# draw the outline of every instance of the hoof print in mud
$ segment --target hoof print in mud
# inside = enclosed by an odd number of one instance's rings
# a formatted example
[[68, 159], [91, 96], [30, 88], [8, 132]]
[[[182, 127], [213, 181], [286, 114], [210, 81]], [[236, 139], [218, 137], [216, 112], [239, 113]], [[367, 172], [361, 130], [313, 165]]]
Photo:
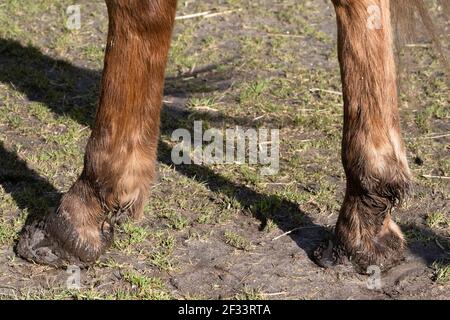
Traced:
[[25, 226], [20, 236], [16, 247], [16, 251], [19, 256], [28, 261], [41, 264], [45, 264], [57, 267], [64, 265], [64, 255], [59, 248], [57, 243], [48, 234], [46, 230], [46, 223], [44, 219], [39, 221], [35, 221]]

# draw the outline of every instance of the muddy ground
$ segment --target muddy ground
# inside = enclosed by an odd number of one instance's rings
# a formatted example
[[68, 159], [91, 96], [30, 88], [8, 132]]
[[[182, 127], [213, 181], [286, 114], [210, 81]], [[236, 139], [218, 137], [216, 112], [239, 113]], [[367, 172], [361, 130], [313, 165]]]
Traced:
[[[368, 287], [369, 276], [358, 274], [348, 267], [325, 270], [318, 267], [309, 258], [312, 249], [328, 235], [336, 220], [345, 185], [345, 178], [339, 155], [342, 120], [342, 103], [336, 51], [334, 14], [330, 1], [314, 0], [189, 0], [179, 1], [179, 16], [209, 11], [220, 14], [177, 21], [167, 73], [158, 167], [159, 177], [152, 189], [144, 220], [138, 223], [128, 222], [117, 231], [115, 243], [94, 267], [80, 271], [81, 289], [67, 287], [69, 272], [24, 262], [13, 253], [14, 242], [28, 215], [43, 215], [56, 208], [60, 195], [67, 190], [82, 170], [83, 150], [89, 134], [97, 100], [107, 26], [106, 6], [100, 1], [77, 1], [81, 10], [81, 28], [73, 31], [65, 27], [66, 9], [73, 1], [0, 0], [0, 298], [9, 299], [216, 299], [450, 299], [450, 137], [448, 81], [430, 43], [422, 33], [402, 50], [401, 101], [402, 126], [414, 180], [414, 194], [394, 215], [405, 233], [410, 251], [404, 264], [381, 276], [381, 287]], [[172, 131], [177, 128], [192, 129], [194, 120], [201, 120], [206, 128], [280, 128], [280, 171], [276, 176], [262, 176], [258, 165], [173, 165], [170, 159]], [[436, 6], [432, 6], [434, 17], [447, 35], [449, 25]]]

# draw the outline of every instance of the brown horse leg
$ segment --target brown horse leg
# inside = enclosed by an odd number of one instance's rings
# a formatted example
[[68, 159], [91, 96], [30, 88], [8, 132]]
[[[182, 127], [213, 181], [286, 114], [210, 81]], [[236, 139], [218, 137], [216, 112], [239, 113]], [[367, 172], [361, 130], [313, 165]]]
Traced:
[[[338, 32], [338, 48], [344, 96], [344, 128], [342, 146], [342, 159], [347, 179], [346, 193], [336, 227], [334, 250], [325, 251], [321, 248], [315, 252], [319, 264], [325, 265], [335, 261], [344, 253], [357, 265], [364, 269], [370, 265], [377, 265], [381, 268], [388, 268], [402, 259], [405, 243], [400, 229], [391, 219], [391, 212], [396, 203], [406, 195], [410, 184], [410, 175], [400, 131], [397, 103], [396, 74], [394, 60], [390, 19], [389, 0], [333, 0], [337, 16]], [[331, 258], [323, 253], [332, 252]]]
[[62, 199], [58, 210], [43, 221], [38, 222], [26, 227], [20, 238], [17, 248], [19, 255], [31, 261], [59, 266], [64, 263], [90, 264], [95, 261], [112, 241], [114, 223], [124, 215], [130, 214], [137, 218], [142, 215], [144, 203], [147, 197], [149, 186], [153, 178], [159, 130], [159, 123], [165, 68], [174, 20], [176, 5], [176, 0], [107, 0], [109, 23], [108, 37], [100, 99], [94, 127], [86, 149], [84, 169], [80, 177]]

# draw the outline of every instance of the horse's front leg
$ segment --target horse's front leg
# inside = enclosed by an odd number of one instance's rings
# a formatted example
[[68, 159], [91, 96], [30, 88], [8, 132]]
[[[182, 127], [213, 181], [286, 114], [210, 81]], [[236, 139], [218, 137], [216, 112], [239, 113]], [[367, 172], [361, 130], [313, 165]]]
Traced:
[[[389, 6], [389, 0], [333, 0], [337, 16], [338, 30], [338, 49], [344, 96], [344, 127], [342, 147], [342, 158], [347, 180], [346, 194], [336, 226], [334, 250], [319, 250], [315, 253], [319, 263], [326, 265], [339, 259], [340, 255], [346, 254], [358, 265], [364, 269], [370, 265], [378, 265], [382, 270], [402, 260], [405, 243], [400, 229], [391, 219], [392, 209], [408, 190], [410, 183], [410, 175], [400, 131], [397, 103], [396, 75], [393, 51]], [[323, 254], [331, 251], [331, 256]]]
[[63, 197], [58, 210], [43, 221], [37, 222], [26, 227], [18, 243], [17, 250], [22, 257], [40, 263], [59, 265], [68, 262], [86, 264], [93, 263], [112, 241], [114, 223], [126, 213], [138, 217], [142, 215], [143, 208], [154, 173], [165, 68], [174, 20], [176, 5], [176, 0], [107, 0], [109, 20], [108, 38], [99, 105], [93, 130], [86, 149], [84, 167], [81, 176]]

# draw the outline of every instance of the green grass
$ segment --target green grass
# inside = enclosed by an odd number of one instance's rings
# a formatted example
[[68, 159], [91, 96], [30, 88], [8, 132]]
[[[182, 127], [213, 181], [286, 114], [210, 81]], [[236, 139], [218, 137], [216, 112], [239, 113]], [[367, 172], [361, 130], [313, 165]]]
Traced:
[[450, 218], [446, 217], [446, 215], [442, 212], [434, 212], [430, 214], [429, 214], [426, 220], [427, 225], [431, 228], [440, 227], [450, 227]]
[[168, 226], [176, 230], [182, 230], [186, 228], [189, 224], [189, 221], [181, 214], [174, 210], [169, 209], [171, 210], [166, 210], [158, 213], [158, 217], [165, 218], [168, 222]]
[[155, 242], [154, 247], [152, 252], [148, 254], [148, 260], [151, 265], [163, 271], [172, 271], [175, 267], [175, 262], [172, 260], [171, 255], [173, 251], [176, 244], [176, 241], [172, 235], [166, 232], [160, 231], [159, 232], [155, 232], [152, 236]]
[[260, 291], [261, 290], [245, 287], [244, 287], [242, 291], [235, 296], [234, 299], [239, 300], [265, 300], [264, 294]]
[[120, 250], [125, 250], [136, 247], [139, 244], [141, 244], [148, 238], [149, 234], [148, 230], [145, 228], [137, 225], [132, 222], [128, 221], [122, 226], [123, 233], [124, 232], [126, 236], [116, 240], [114, 245]]
[[237, 249], [246, 251], [250, 250], [251, 246], [251, 244], [249, 240], [235, 233], [230, 231], [226, 231], [224, 234], [225, 240], [226, 243], [231, 246]]
[[124, 280], [131, 284], [131, 292], [124, 291], [120, 291], [116, 293], [118, 299], [128, 299], [132, 298], [136, 299], [155, 300], [166, 300], [171, 299], [171, 295], [166, 291], [164, 283], [161, 279], [156, 278], [147, 276], [134, 271], [130, 271], [124, 274]]
[[433, 264], [434, 272], [434, 280], [439, 283], [442, 284], [448, 284], [450, 281], [450, 265], [447, 261], [447, 263], [441, 262], [436, 262]]

